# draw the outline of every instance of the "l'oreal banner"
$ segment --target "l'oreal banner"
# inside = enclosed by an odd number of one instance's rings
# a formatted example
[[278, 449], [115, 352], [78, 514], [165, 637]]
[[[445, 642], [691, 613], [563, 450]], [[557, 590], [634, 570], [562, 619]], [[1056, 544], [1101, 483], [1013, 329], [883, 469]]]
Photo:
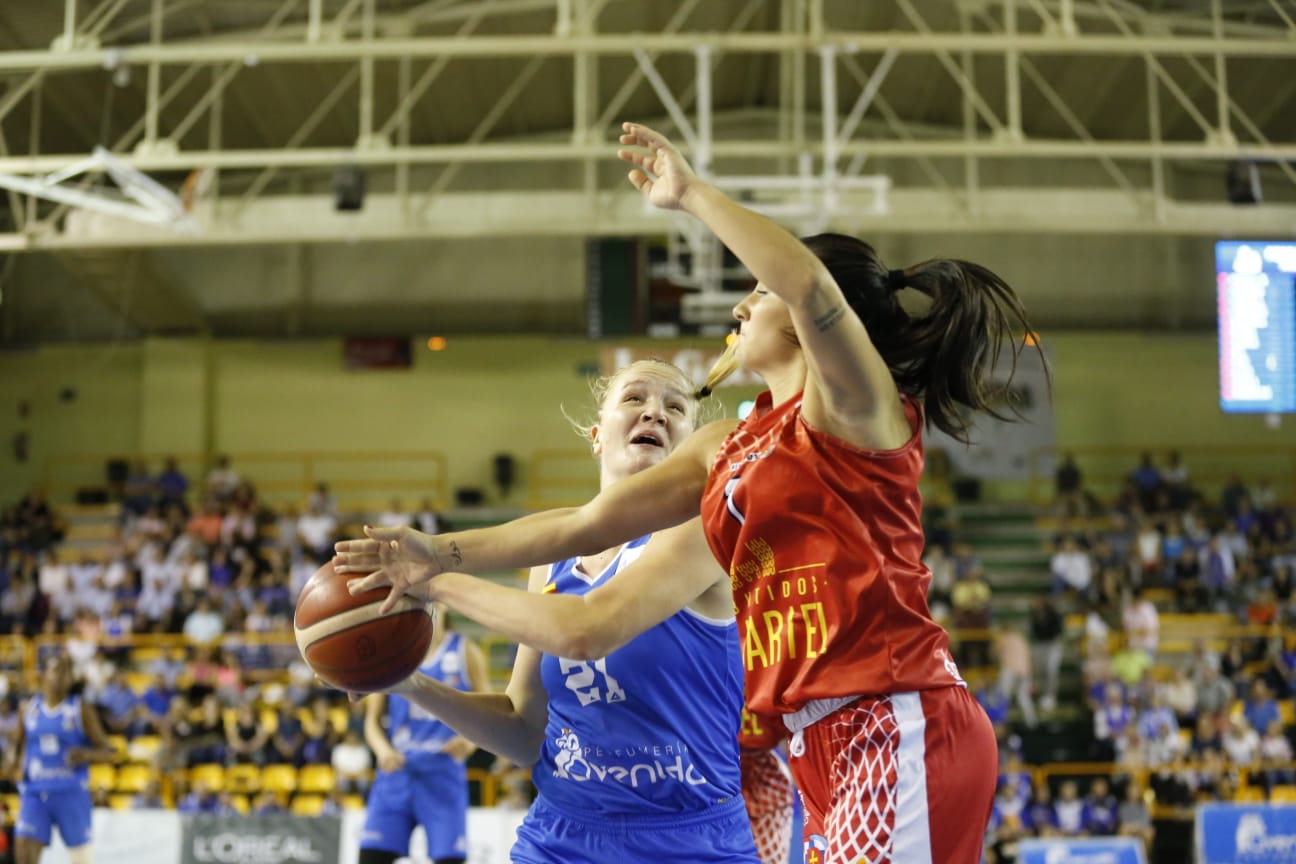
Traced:
[[1199, 806], [1196, 811], [1195, 846], [1199, 864], [1276, 864], [1296, 861], [1296, 805], [1255, 803], [1251, 804], [1211, 804]]
[[339, 858], [340, 822], [336, 816], [323, 816], [311, 819], [296, 818], [291, 816], [221, 816], [206, 814], [195, 814], [183, 820], [180, 864], [332, 864]]
[[1144, 846], [1139, 839], [1127, 837], [1102, 837], [1104, 838], [1026, 839], [1019, 841], [1017, 861], [1021, 864], [1146, 864]]

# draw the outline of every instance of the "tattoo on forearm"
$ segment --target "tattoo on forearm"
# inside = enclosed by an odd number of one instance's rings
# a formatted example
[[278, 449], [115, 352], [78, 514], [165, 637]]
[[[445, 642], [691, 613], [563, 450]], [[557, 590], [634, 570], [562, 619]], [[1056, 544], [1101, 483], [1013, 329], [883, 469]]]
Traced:
[[457, 568], [462, 566], [462, 556], [456, 542], [452, 540], [450, 543], [450, 557], [453, 565]]
[[814, 324], [818, 331], [824, 332], [832, 328], [844, 315], [844, 309], [839, 305], [830, 309], [821, 315], [814, 319]]

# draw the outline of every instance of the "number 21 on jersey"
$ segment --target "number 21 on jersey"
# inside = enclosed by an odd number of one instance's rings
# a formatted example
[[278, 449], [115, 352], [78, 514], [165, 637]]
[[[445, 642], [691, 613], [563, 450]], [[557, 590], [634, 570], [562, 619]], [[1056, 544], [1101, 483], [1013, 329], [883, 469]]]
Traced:
[[574, 693], [582, 707], [600, 701], [609, 703], [625, 702], [626, 695], [618, 680], [608, 672], [605, 657], [592, 661], [581, 661], [558, 657], [561, 671], [565, 676], [565, 686]]

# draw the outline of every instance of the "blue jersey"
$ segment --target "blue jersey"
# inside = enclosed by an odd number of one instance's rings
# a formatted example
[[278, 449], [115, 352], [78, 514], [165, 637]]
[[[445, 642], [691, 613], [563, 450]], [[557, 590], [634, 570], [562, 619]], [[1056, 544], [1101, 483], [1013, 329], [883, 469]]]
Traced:
[[[389, 720], [388, 737], [394, 748], [405, 757], [405, 771], [419, 773], [445, 767], [442, 763], [453, 763], [462, 771], [462, 764], [442, 754], [446, 744], [458, 735], [455, 731], [425, 710], [401, 696], [394, 694], [388, 697], [388, 712]], [[424, 674], [450, 687], [465, 691], [473, 690], [467, 667], [466, 642], [461, 634], [449, 632], [433, 654], [418, 670]]]
[[[548, 802], [564, 811], [597, 817], [627, 815], [657, 816], [702, 810], [741, 795], [738, 742], [743, 695], [743, 673], [735, 618], [714, 621], [685, 608], [602, 659], [581, 662], [544, 654], [540, 669], [548, 698], [548, 720], [540, 757], [533, 771], [534, 784]], [[646, 536], [627, 544], [601, 574], [587, 575], [570, 559], [551, 566], [545, 590], [581, 596], [603, 583], [637, 558], [650, 537]]]
[[83, 727], [81, 697], [69, 695], [54, 707], [46, 706], [43, 695], [36, 695], [30, 701], [24, 713], [25, 754], [20, 792], [44, 792], [83, 788], [89, 789], [88, 766], [84, 764], [72, 766], [67, 762], [69, 749], [90, 747], [90, 741]]

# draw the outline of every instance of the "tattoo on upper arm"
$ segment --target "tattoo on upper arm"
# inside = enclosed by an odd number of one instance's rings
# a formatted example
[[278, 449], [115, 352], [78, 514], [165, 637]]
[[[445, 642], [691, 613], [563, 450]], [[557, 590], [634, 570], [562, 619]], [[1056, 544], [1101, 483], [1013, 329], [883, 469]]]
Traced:
[[450, 554], [451, 560], [456, 568], [462, 566], [462, 556], [456, 542], [452, 540], [450, 543]]
[[841, 305], [837, 305], [816, 318], [813, 323], [818, 331], [824, 332], [832, 328], [844, 315], [844, 311]]

